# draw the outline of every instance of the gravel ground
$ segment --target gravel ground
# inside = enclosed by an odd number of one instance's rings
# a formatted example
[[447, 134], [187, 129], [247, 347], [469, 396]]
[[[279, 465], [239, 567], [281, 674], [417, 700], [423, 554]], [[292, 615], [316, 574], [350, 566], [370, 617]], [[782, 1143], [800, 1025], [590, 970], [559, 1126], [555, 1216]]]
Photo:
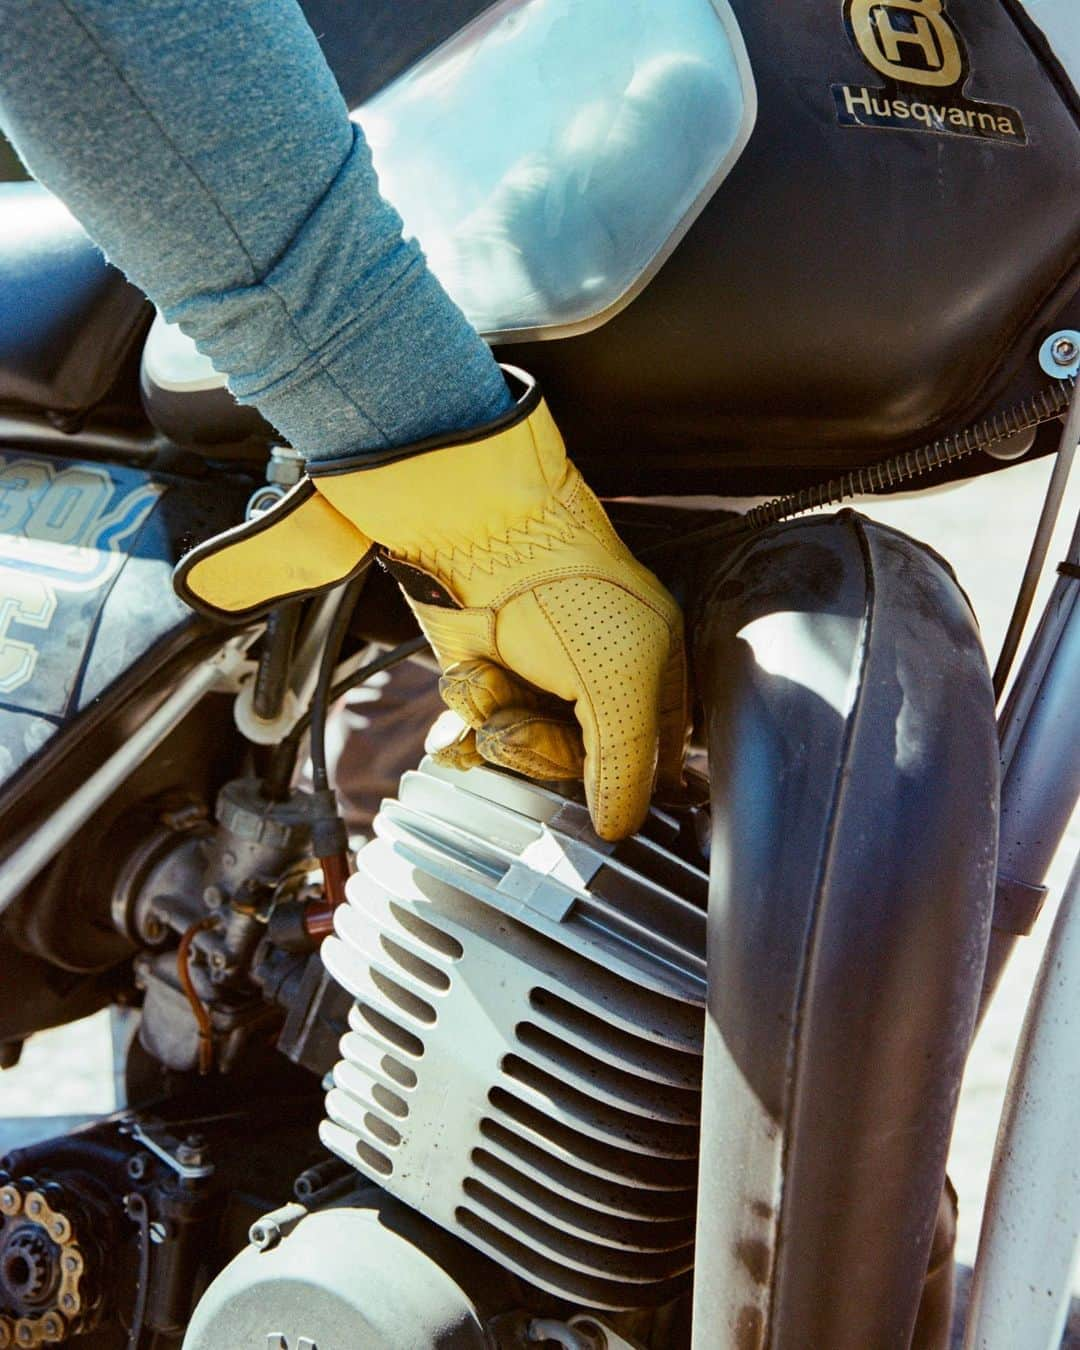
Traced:
[[[1049, 472], [1048, 461], [1014, 467], [985, 479], [933, 494], [862, 504], [867, 513], [925, 540], [952, 561], [979, 615], [988, 651], [994, 656], [1000, 645]], [[1076, 817], [1052, 872], [1050, 898], [1035, 934], [1019, 947], [973, 1051], [964, 1084], [950, 1166], [962, 1202], [958, 1254], [966, 1264], [974, 1260], [982, 1204], [1006, 1082], [1027, 999], [1068, 867], [1080, 844], [1080, 817]], [[114, 1105], [107, 1015], [100, 1014], [82, 1022], [40, 1035], [29, 1044], [18, 1067], [0, 1077], [0, 1118], [86, 1114], [111, 1110]], [[1062, 557], [1080, 505], [1080, 475], [1075, 475], [1051, 557]], [[14, 1142], [11, 1120], [6, 1131], [0, 1119], [0, 1150]]]

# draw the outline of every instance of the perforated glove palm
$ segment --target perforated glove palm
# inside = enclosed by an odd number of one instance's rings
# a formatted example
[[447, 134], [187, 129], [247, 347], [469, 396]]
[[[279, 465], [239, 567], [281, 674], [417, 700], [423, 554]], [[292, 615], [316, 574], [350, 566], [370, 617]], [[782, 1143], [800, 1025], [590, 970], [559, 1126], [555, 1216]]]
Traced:
[[311, 476], [270, 513], [195, 550], [178, 568], [177, 590], [198, 607], [234, 618], [249, 617], [272, 602], [335, 583], [353, 571], [372, 540], [379, 542], [388, 569], [397, 577], [442, 666], [441, 695], [470, 731], [443, 752], [463, 766], [479, 756], [536, 778], [582, 777], [595, 828], [603, 838], [618, 839], [639, 828], [656, 782], [669, 791], [680, 781], [686, 724], [685, 672], [681, 616], [673, 598], [622, 544], [598, 502], [566, 455], [558, 430], [533, 383], [523, 376], [526, 390], [512, 414], [482, 429], [409, 448], [387, 464], [365, 457], [311, 466]]

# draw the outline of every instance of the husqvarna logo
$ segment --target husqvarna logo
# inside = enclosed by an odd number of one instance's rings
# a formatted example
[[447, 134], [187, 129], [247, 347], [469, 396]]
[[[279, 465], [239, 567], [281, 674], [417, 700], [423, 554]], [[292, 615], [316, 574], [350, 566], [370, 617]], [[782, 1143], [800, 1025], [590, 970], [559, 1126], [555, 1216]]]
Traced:
[[963, 38], [948, 12], [946, 0], [845, 0], [843, 12], [848, 34], [862, 58], [886, 83], [883, 87], [841, 83], [832, 86], [839, 121], [843, 126], [915, 131], [1024, 144], [1028, 142], [1021, 115], [1016, 108], [966, 99], [963, 90], [970, 71], [970, 57]]
[[940, 88], [954, 86], [963, 76], [964, 63], [960, 42], [943, 8], [943, 0], [847, 0], [847, 21], [862, 54], [879, 73], [889, 78], [911, 84]]

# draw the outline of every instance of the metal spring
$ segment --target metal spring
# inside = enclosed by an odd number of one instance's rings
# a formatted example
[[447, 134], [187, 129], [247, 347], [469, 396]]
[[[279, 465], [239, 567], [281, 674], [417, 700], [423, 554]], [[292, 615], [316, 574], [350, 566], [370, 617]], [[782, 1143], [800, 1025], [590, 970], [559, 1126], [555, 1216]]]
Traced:
[[765, 528], [808, 511], [840, 503], [853, 497], [890, 491], [911, 480], [1028, 431], [1067, 412], [1075, 383], [1074, 377], [1053, 382], [1034, 395], [959, 432], [876, 463], [863, 466], [828, 481], [767, 501], [737, 518], [693, 532], [677, 540], [669, 540], [642, 552], [642, 556], [683, 549], [690, 544]]
[[839, 503], [854, 496], [889, 491], [910, 480], [1002, 442], [1064, 414], [1068, 409], [1075, 380], [1056, 381], [1035, 395], [962, 431], [913, 450], [895, 455], [883, 461], [856, 469], [828, 482], [775, 499], [751, 510], [743, 518], [745, 528], [752, 529], [768, 526], [808, 510]]

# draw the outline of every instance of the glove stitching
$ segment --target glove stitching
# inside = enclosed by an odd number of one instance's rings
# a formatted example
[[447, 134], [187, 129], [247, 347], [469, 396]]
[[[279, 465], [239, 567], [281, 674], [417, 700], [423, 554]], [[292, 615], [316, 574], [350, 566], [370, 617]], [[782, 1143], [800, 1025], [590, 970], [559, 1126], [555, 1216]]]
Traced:
[[546, 503], [542, 507], [509, 523], [502, 532], [491, 532], [486, 539], [471, 542], [467, 548], [454, 545], [422, 544], [414, 549], [402, 550], [400, 555], [404, 561], [415, 562], [451, 580], [456, 578], [468, 581], [477, 569], [493, 576], [497, 567], [509, 568], [533, 559], [537, 551], [548, 552], [558, 543], [572, 544], [575, 527], [573, 522], [559, 519], [563, 515]]

